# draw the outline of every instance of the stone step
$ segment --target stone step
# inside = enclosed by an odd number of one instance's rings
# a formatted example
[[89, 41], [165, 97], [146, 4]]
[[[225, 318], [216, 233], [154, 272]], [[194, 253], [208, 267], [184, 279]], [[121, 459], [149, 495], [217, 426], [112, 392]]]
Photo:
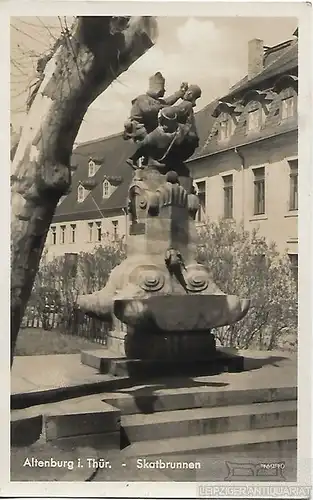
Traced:
[[[219, 383], [207, 385], [203, 382], [191, 381], [191, 387], [184, 387], [176, 380], [176, 384], [171, 381], [173, 385], [178, 387], [158, 389], [159, 385], [155, 387], [138, 385], [130, 389], [121, 390], [116, 392], [99, 395], [109, 404], [120, 409], [123, 415], [142, 413], [152, 413], [164, 411], [179, 410], [194, 408], [205, 408], [235, 405], [279, 401], [291, 401], [297, 399], [297, 388], [293, 386], [279, 387], [259, 387], [252, 388], [246, 387], [229, 389], [227, 383]], [[233, 387], [237, 386], [234, 382]]]
[[240, 355], [221, 349], [219, 349], [214, 353], [204, 357], [204, 359], [180, 360], [176, 360], [170, 359], [166, 360], [158, 359], [128, 359], [121, 355], [116, 354], [107, 349], [93, 351], [82, 351], [81, 356], [81, 363], [97, 369], [102, 373], [106, 373], [118, 377], [122, 377], [127, 376], [146, 379], [151, 377], [188, 376], [213, 375], [224, 372], [240, 372], [244, 370], [244, 357]]
[[153, 414], [139, 414], [122, 416], [121, 424], [130, 443], [142, 441], [189, 436], [197, 436], [257, 429], [276, 428], [286, 426], [295, 426], [297, 422], [297, 401], [284, 401], [282, 402], [257, 403], [246, 405], [237, 405], [225, 407], [189, 409], [160, 412]]
[[226, 356], [218, 358], [192, 361], [188, 362], [184, 361], [138, 360], [113, 360], [110, 362], [109, 371], [110, 374], [119, 377], [127, 375], [134, 377], [146, 377], [188, 375], [190, 376], [215, 374], [226, 371], [235, 372], [243, 370], [243, 360], [240, 356], [235, 357]]
[[28, 446], [39, 440], [46, 442], [56, 442], [61, 443], [61, 439], [65, 444], [73, 440], [81, 439], [84, 444], [91, 442], [98, 442], [102, 439], [103, 443], [108, 445], [109, 449], [120, 445], [120, 410], [115, 408], [101, 400], [99, 396], [91, 396], [67, 400], [62, 402], [36, 406], [25, 409], [11, 411], [11, 446]]
[[246, 430], [197, 436], [178, 437], [156, 440], [144, 441], [139, 441], [130, 445], [121, 452], [124, 457], [163, 458], [166, 456], [192, 453], [210, 455], [215, 455], [220, 453], [232, 451], [245, 452], [252, 450], [256, 452], [261, 451], [268, 451], [272, 450], [276, 451], [278, 456], [286, 450], [293, 450], [296, 448], [297, 436], [297, 426], [287, 426], [278, 428], [277, 427], [260, 430], [260, 429]]

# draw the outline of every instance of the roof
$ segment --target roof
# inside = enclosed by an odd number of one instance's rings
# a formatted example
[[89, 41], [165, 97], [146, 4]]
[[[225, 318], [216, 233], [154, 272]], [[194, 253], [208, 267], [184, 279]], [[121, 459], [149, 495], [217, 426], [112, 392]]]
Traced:
[[[57, 208], [52, 222], [64, 222], [72, 220], [79, 220], [93, 218], [101, 218], [102, 214], [107, 216], [115, 212], [116, 213], [126, 207], [128, 191], [132, 178], [132, 169], [125, 161], [130, 155], [133, 149], [133, 145], [122, 138], [122, 132], [111, 136], [87, 142], [80, 145], [74, 150], [72, 155], [71, 164], [78, 167], [72, 174], [71, 192], [64, 199]], [[198, 149], [203, 146], [212, 126], [214, 120], [211, 115], [216, 104], [216, 100], [195, 114], [195, 117], [200, 141]], [[94, 177], [90, 178], [94, 180], [95, 187], [89, 193], [84, 202], [78, 203], [77, 198], [77, 192], [79, 183], [88, 179], [88, 162], [90, 158], [104, 159]], [[110, 198], [104, 199], [102, 195], [102, 183], [105, 176], [112, 177], [121, 177], [121, 182], [113, 193]]]
[[[53, 222], [99, 218], [121, 211], [126, 206], [128, 190], [132, 177], [132, 170], [125, 160], [129, 157], [133, 150], [133, 145], [123, 139], [122, 133], [80, 144], [74, 151], [72, 157], [72, 164], [77, 165], [77, 169], [73, 172], [71, 191], [57, 207]], [[287, 72], [296, 72], [298, 64], [298, 45], [297, 40], [291, 40], [289, 46], [285, 44], [268, 49], [266, 58], [270, 52], [272, 54], [262, 72], [249, 81], [247, 76], [234, 85], [227, 95], [210, 103], [195, 114], [195, 118], [199, 137], [199, 146], [194, 154], [188, 161], [220, 151], [221, 147], [214, 143], [205, 144], [216, 121], [212, 115], [220, 101], [234, 101], [243, 96], [250, 88], [259, 89], [268, 88], [271, 80]], [[98, 170], [93, 178], [95, 182], [95, 186], [82, 203], [77, 203], [77, 191], [79, 183], [88, 179], [88, 162], [89, 158], [97, 158], [103, 160]], [[121, 181], [109, 199], [104, 199], [102, 195], [102, 183], [105, 177], [120, 177]], [[265, 129], [257, 139], [264, 138], [278, 132], [274, 130]], [[234, 137], [229, 143], [229, 147], [239, 146]], [[287, 132], [296, 129], [296, 124], [291, 124], [291, 128], [284, 131]], [[256, 141], [255, 136], [250, 142]]]
[[298, 66], [298, 42], [294, 41], [290, 46], [277, 53], [277, 57], [269, 64], [257, 75], [253, 78], [249, 80], [247, 76], [243, 78], [240, 82], [232, 87], [229, 93], [219, 100], [228, 100], [236, 97], [248, 89], [258, 87], [268, 82], [271, 78], [276, 77], [288, 71], [296, 70]]
[[277, 79], [285, 74], [297, 73], [298, 63], [298, 45], [297, 41], [292, 40], [289, 46], [282, 44], [280, 50], [276, 50], [277, 57], [270, 62], [257, 76], [250, 80], [246, 77], [233, 86], [228, 94], [220, 99], [212, 102], [201, 111], [203, 115], [200, 122], [201, 126], [206, 117], [207, 123], [204, 128], [210, 132], [204, 134], [203, 130], [200, 135], [205, 136], [205, 139], [192, 157], [188, 161], [215, 153], [245, 144], [251, 143], [261, 139], [282, 133], [292, 132], [297, 129], [297, 119], [293, 120], [285, 125], [278, 128], [274, 123], [263, 129], [256, 135], [250, 135], [249, 138], [236, 135], [231, 137], [226, 147], [225, 144], [219, 144], [217, 140], [206, 141], [209, 137], [216, 120], [213, 116], [207, 116], [213, 113], [220, 102], [226, 102], [231, 103], [242, 102], [242, 100], [249, 90], [254, 90], [258, 91], [271, 89]]
[[188, 160], [189, 161], [199, 156], [200, 152], [203, 148], [213, 126], [215, 119], [212, 115], [219, 101], [218, 100], [214, 100], [199, 111], [195, 115], [196, 125], [199, 138], [199, 145], [195, 152]]
[[[131, 181], [132, 175], [132, 169], [125, 161], [131, 153], [133, 146], [124, 140], [121, 133], [115, 135], [84, 143], [78, 146], [73, 152], [71, 164], [78, 167], [72, 174], [72, 182], [70, 192], [57, 208], [55, 214], [53, 221], [65, 221], [97, 217], [96, 213], [98, 214], [98, 218], [109, 213], [117, 212], [126, 206], [128, 187]], [[89, 193], [83, 202], [77, 203], [77, 192], [79, 184], [88, 179], [88, 162], [90, 157], [104, 158], [95, 176], [91, 178], [95, 181], [95, 186]], [[106, 176], [108, 177], [121, 178], [121, 182], [117, 186], [115, 190], [109, 198], [105, 199], [102, 194], [102, 182]]]
[[215, 121], [215, 119], [212, 115], [219, 101], [216, 99], [207, 105], [195, 114], [196, 125], [199, 138], [199, 148], [203, 146], [210, 132]]
[[200, 158], [230, 150], [238, 147], [247, 146], [250, 144], [254, 144], [259, 141], [275, 137], [284, 134], [296, 132], [298, 129], [297, 120], [295, 119], [282, 124], [279, 127], [275, 124], [267, 127], [261, 130], [254, 134], [250, 134], [247, 136], [238, 135], [234, 135], [230, 138], [228, 143], [226, 144], [215, 141], [210, 142], [200, 149], [198, 149], [197, 154], [189, 160], [201, 159]]

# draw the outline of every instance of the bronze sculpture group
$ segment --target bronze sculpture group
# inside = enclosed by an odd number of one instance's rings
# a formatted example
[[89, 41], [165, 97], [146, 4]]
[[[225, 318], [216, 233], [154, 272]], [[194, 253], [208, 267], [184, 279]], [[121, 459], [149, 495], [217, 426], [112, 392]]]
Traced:
[[245, 316], [249, 307], [249, 300], [227, 295], [212, 282], [210, 267], [213, 263], [201, 264], [197, 262], [197, 233], [195, 219], [199, 204], [186, 161], [194, 152], [199, 143], [194, 113], [196, 102], [201, 95], [201, 89], [196, 85], [182, 84], [177, 93], [165, 98], [165, 80], [159, 71], [150, 78], [148, 92], [133, 99], [130, 116], [124, 126], [124, 139], [133, 142], [134, 152], [127, 162], [134, 168], [133, 179], [128, 192], [127, 258], [113, 270], [105, 287], [101, 290], [89, 295], [83, 295], [78, 298], [78, 304], [85, 313], [112, 321], [112, 331], [108, 339], [108, 347], [112, 338], [122, 335], [126, 357], [130, 359], [169, 361], [176, 359], [211, 359], [216, 350], [214, 336], [211, 332], [212, 328], [232, 324]]
[[172, 95], [166, 98], [164, 97], [165, 89], [165, 80], [159, 71], [149, 79], [149, 90], [132, 101], [130, 116], [124, 127], [124, 139], [132, 140], [137, 147], [135, 152], [128, 161], [134, 168], [138, 167], [138, 160], [142, 159], [140, 166], [151, 164], [161, 167], [165, 164], [177, 169], [177, 164], [183, 162], [191, 156], [199, 144], [193, 109], [196, 105], [196, 101], [201, 97], [201, 89], [196, 85], [190, 85], [182, 83], [180, 89]]

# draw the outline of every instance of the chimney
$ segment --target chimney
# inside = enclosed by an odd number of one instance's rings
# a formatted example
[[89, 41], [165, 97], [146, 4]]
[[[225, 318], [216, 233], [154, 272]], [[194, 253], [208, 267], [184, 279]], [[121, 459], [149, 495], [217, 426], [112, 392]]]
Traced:
[[263, 40], [257, 39], [253, 39], [248, 42], [248, 78], [249, 80], [255, 77], [259, 73], [263, 70], [264, 44]]

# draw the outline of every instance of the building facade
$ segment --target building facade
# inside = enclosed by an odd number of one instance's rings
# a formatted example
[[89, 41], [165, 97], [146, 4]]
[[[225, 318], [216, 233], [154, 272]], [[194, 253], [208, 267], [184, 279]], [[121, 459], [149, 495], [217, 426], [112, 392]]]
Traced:
[[[297, 267], [298, 241], [297, 223], [298, 211], [298, 133], [297, 110], [298, 80], [298, 43], [296, 32], [293, 38], [274, 47], [266, 47], [261, 39], [249, 42], [248, 75], [231, 88], [226, 96], [209, 104], [195, 115], [200, 138], [200, 147], [187, 163], [196, 184], [201, 206], [197, 216], [199, 225], [207, 218], [214, 221], [222, 217], [231, 218], [243, 223], [247, 231], [257, 227], [260, 233], [269, 241], [275, 241], [280, 252], [287, 251], [295, 267]], [[46, 245], [49, 257], [92, 250], [98, 245], [127, 233], [126, 201], [128, 188], [132, 178], [132, 170], [125, 161], [130, 153], [131, 145], [124, 141], [121, 133], [107, 138], [82, 144], [74, 151], [72, 159], [72, 184], [70, 193], [61, 199], [49, 231]]]
[[290, 40], [274, 47], [264, 47], [262, 40], [252, 40], [249, 45], [249, 53], [248, 76], [230, 90], [229, 94], [211, 105], [209, 111], [212, 117], [211, 130], [207, 139], [188, 163], [192, 175], [196, 182], [201, 203], [201, 209], [198, 214], [199, 224], [206, 219], [216, 220], [221, 217], [232, 218], [243, 223], [247, 230], [258, 228], [260, 233], [269, 241], [274, 241], [281, 252], [287, 251], [293, 264], [297, 267], [298, 241], [298, 130], [297, 109], [298, 87], [298, 45], [296, 36]]
[[62, 197], [57, 208], [47, 236], [46, 245], [48, 260], [69, 253], [91, 252], [99, 245], [104, 244], [126, 234], [127, 228], [126, 203], [128, 189], [132, 176], [132, 170], [125, 161], [129, 155], [131, 146], [124, 142], [121, 133], [106, 138], [85, 143], [76, 148], [71, 159], [72, 179], [70, 191], [67, 195]]

